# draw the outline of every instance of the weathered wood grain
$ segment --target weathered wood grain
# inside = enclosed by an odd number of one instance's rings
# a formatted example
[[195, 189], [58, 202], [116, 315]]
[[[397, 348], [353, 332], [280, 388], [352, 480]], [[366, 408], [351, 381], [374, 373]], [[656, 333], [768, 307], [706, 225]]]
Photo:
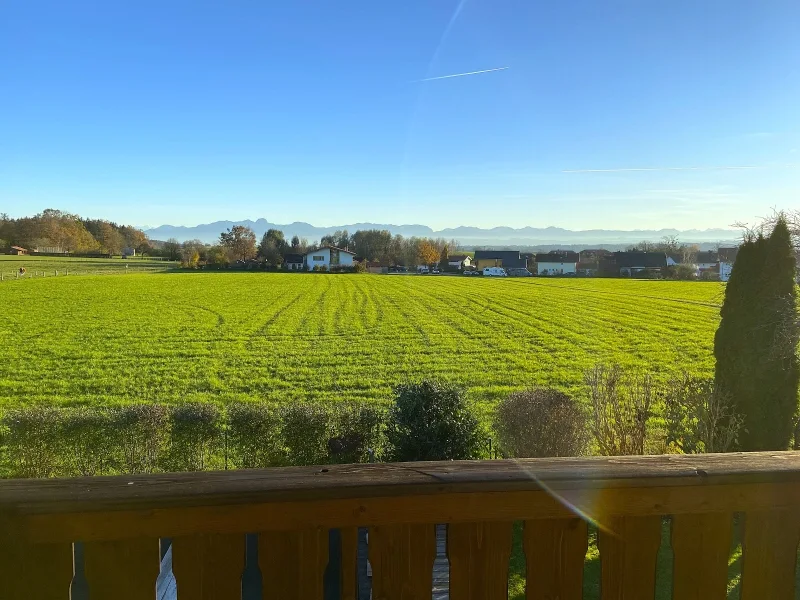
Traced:
[[569, 518], [574, 514], [569, 505], [601, 521], [617, 515], [644, 516], [652, 515], [784, 509], [800, 506], [800, 483], [771, 484], [717, 485], [700, 482], [695, 486], [631, 487], [590, 490], [561, 490], [555, 499], [552, 491], [482, 492], [436, 494], [404, 496], [398, 488], [398, 495], [318, 501], [176, 507], [104, 512], [59, 513], [22, 515], [23, 528], [31, 541], [40, 542], [111, 540], [140, 536], [171, 537], [201, 533], [243, 533], [248, 531], [291, 530], [379, 525], [397, 523], [443, 523], [488, 520], [523, 520], [545, 518]]
[[290, 532], [264, 532], [259, 534], [258, 556], [262, 579], [263, 600], [320, 600], [323, 596], [323, 579], [325, 568], [328, 562], [329, 534], [327, 529], [317, 528]]
[[325, 467], [293, 467], [251, 470], [58, 479], [0, 481], [0, 509], [26, 513], [81, 512], [199, 506], [305, 501], [388, 496], [500, 491], [526, 491], [547, 488], [553, 491], [634, 487], [645, 488], [733, 484], [800, 482], [800, 452], [760, 452], [707, 455], [665, 455], [661, 456], [528, 459], [509, 461], [458, 461], [340, 465]]
[[526, 600], [581, 600], [583, 593], [583, 580], [584, 564], [588, 546], [588, 528], [586, 522], [578, 518], [564, 519], [536, 519], [526, 521], [524, 525], [524, 548], [526, 559]]
[[29, 544], [20, 533], [13, 518], [0, 515], [0, 597], [4, 600], [28, 600], [32, 598], [44, 600], [67, 600], [73, 573], [73, 552], [71, 543], [38, 544], [34, 545]]
[[447, 555], [450, 566], [449, 591], [451, 600], [494, 600], [507, 597], [509, 564], [512, 547], [513, 522], [484, 522], [471, 523], [456, 523], [448, 525], [447, 534]]
[[372, 566], [373, 597], [377, 600], [430, 600], [432, 596], [432, 581], [433, 565], [436, 554], [435, 526], [431, 524], [421, 525], [384, 525], [370, 528], [369, 537], [369, 559]]
[[245, 534], [199, 534], [174, 538], [172, 544], [173, 559], [172, 568], [181, 600], [241, 600], [242, 576], [245, 564]]
[[798, 543], [800, 539], [800, 516], [799, 507], [793, 511], [776, 510], [768, 512], [752, 512], [745, 515], [745, 531], [742, 551], [741, 600], [758, 600], [766, 598], [773, 600], [793, 600], [795, 596], [795, 578]]
[[687, 514], [673, 516], [671, 542], [674, 557], [673, 570], [673, 600], [723, 600], [727, 597], [728, 561], [730, 555], [733, 524], [732, 513], [721, 513]]
[[357, 600], [358, 596], [358, 528], [354, 527], [349, 527], [340, 529], [342, 553], [341, 569], [342, 567], [341, 580], [341, 600]]
[[137, 538], [122, 541], [86, 543], [84, 547], [85, 557], [85, 573], [91, 600], [153, 600], [155, 596], [156, 582], [160, 568], [159, 539]]
[[657, 516], [647, 517], [614, 517], [602, 523], [598, 541], [601, 561], [601, 600], [650, 600], [654, 599], [657, 556], [661, 541], [661, 517]]

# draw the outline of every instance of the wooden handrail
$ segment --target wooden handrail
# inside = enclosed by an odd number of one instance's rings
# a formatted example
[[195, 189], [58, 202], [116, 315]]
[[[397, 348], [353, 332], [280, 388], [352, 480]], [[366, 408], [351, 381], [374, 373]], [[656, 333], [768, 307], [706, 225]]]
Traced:
[[245, 533], [259, 532], [259, 565], [264, 581], [265, 598], [321, 598], [321, 575], [327, 563], [327, 530], [337, 527], [342, 532], [343, 570], [353, 567], [356, 527], [370, 527], [370, 556], [374, 571], [373, 594], [376, 599], [430, 598], [434, 524], [447, 523], [452, 598], [501, 598], [507, 576], [513, 522], [523, 520], [529, 599], [579, 598], [588, 521], [599, 526], [603, 598], [653, 598], [662, 516], [671, 516], [675, 598], [725, 598], [733, 513], [745, 513], [742, 598], [793, 598], [795, 561], [800, 532], [800, 453], [772, 452], [690, 456], [606, 457], [355, 465], [65, 479], [0, 481], [0, 599], [37, 598], [30, 586], [44, 586], [41, 598], [65, 598], [72, 575], [72, 542], [86, 543], [86, 575], [93, 599], [153, 598], [159, 538], [175, 538], [173, 552], [179, 597], [238, 599]]

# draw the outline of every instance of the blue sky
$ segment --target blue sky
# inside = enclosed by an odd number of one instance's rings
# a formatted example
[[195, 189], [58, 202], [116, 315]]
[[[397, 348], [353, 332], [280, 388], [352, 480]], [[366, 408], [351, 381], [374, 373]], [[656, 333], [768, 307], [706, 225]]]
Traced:
[[[574, 228], [720, 227], [800, 204], [800, 4], [795, 0], [627, 0], [623, 1], [441, 0], [190, 1], [144, 0], [114, 2], [6, 0], [0, 4], [0, 210], [19, 216], [53, 207], [139, 225], [180, 224], [263, 217], [275, 222], [307, 221], [319, 226], [364, 221], [452, 226], [560, 226]], [[502, 71], [427, 81], [420, 79], [504, 67]]]

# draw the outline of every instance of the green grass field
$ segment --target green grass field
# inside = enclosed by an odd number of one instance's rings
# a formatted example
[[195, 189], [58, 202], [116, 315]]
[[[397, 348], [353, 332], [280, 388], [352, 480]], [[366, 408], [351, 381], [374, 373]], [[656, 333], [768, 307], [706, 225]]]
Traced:
[[72, 275], [126, 273], [145, 273], [162, 272], [166, 270], [175, 268], [177, 263], [155, 259], [138, 257], [126, 259], [119, 257], [106, 259], [71, 257], [54, 257], [25, 255], [21, 256], [0, 254], [0, 273], [7, 279], [13, 279], [20, 267], [25, 267], [28, 277], [55, 276], [56, 271], [62, 276], [68, 273]]
[[492, 279], [488, 278], [258, 273], [192, 273], [130, 274], [15, 280], [0, 283], [0, 333], [4, 342], [4, 360], [0, 362], [0, 405], [19, 402], [94, 403], [151, 400], [156, 401], [258, 399], [385, 399], [397, 382], [429, 376], [461, 383], [479, 403], [532, 384], [545, 384], [583, 394], [582, 371], [598, 362], [617, 362], [665, 376], [682, 369], [709, 374], [713, 368], [713, 341], [723, 289], [720, 284], [598, 279]]

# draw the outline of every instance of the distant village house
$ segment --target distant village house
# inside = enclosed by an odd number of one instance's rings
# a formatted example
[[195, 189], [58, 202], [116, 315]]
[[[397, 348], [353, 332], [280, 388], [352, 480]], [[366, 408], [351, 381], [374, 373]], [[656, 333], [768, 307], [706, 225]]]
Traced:
[[17, 246], [11, 246], [9, 254], [14, 255], [26, 255], [28, 254], [28, 250], [24, 248]]
[[283, 264], [286, 269], [294, 271], [298, 271], [303, 270], [304, 266], [304, 256], [301, 254], [296, 254], [290, 253], [283, 256]]
[[527, 261], [525, 257], [521, 256], [519, 251], [476, 250], [474, 254], [474, 259], [473, 264], [479, 270], [489, 267], [501, 267], [505, 269], [527, 269]]
[[536, 255], [536, 269], [537, 275], [543, 276], [564, 275], [573, 275], [577, 274], [577, 267], [579, 260], [579, 254], [573, 251], [563, 251], [556, 250], [546, 253], [540, 253]]
[[307, 270], [313, 270], [316, 266], [320, 269], [324, 268], [329, 270], [333, 267], [353, 267], [355, 253], [343, 249], [330, 246], [323, 247], [306, 253], [304, 257], [304, 262]]
[[447, 258], [449, 268], [450, 267], [462, 270], [465, 268], [469, 268], [472, 264], [472, 258], [468, 255], [452, 255]]

